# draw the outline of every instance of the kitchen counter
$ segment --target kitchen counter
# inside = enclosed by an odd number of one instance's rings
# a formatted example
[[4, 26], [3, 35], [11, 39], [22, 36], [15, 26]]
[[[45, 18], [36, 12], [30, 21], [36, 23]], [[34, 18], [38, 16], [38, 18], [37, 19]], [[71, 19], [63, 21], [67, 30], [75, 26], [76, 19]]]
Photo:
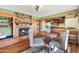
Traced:
[[25, 37], [27, 40], [28, 36], [22, 36], [20, 37], [16, 37], [3, 39], [0, 40], [0, 47], [4, 47], [18, 42], [24, 39]]
[[29, 48], [30, 47], [29, 44], [28, 36], [22, 36], [20, 37], [10, 38], [2, 40], [0, 40], [0, 52], [5, 53], [6, 52], [11, 53], [12, 52], [13, 53], [22, 51]]

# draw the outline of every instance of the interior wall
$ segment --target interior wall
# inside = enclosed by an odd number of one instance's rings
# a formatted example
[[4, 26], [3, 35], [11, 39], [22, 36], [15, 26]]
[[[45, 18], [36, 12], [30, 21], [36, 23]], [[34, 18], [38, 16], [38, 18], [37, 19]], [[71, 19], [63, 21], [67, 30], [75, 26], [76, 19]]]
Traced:
[[[20, 20], [20, 18], [17, 17], [17, 15], [15, 13], [10, 11], [10, 12], [5, 10], [0, 10], [0, 16], [4, 16], [4, 17], [13, 17], [13, 20], [12, 21], [13, 21], [13, 37], [18, 37], [18, 32], [16, 28], [17, 28], [16, 21], [18, 18], [19, 22], [24, 22], [24, 21], [27, 22], [28, 17], [27, 17], [28, 15], [26, 16], [26, 20], [23, 21], [23, 19]], [[4, 27], [2, 27], [0, 28], [1, 29], [1, 31], [5, 31], [7, 33], [11, 34], [9, 33], [11, 30], [9, 27], [5, 28], [5, 30], [4, 30]], [[18, 13], [18, 12], [17, 12]], [[22, 17], [23, 17], [23, 16]], [[22, 20], [22, 21], [21, 20]], [[3, 29], [3, 30], [2, 29]], [[7, 30], [8, 30], [8, 31]], [[7, 32], [6, 31], [7, 31]], [[8, 34], [7, 35], [8, 35]]]
[[[64, 23], [61, 23], [57, 26], [61, 28], [61, 27], [66, 28], [70, 28], [68, 27], [73, 28], [78, 31], [78, 18], [79, 16], [76, 16], [78, 13], [77, 9], [74, 10], [72, 10], [64, 12], [57, 14], [48, 16], [42, 17], [42, 19], [41, 20], [46, 18], [46, 19], [50, 20], [48, 19], [55, 19], [59, 17], [65, 16], [65, 20]], [[43, 23], [42, 28], [44, 28], [44, 24]]]
[[40, 31], [44, 31], [45, 30], [45, 26], [46, 22], [45, 19], [41, 19], [40, 24]]
[[37, 24], [34, 16], [32, 16], [32, 23], [33, 33], [35, 36], [37, 31], [36, 30]]
[[[16, 29], [16, 24], [15, 24], [15, 21], [16, 21], [16, 15], [13, 12], [12, 13], [11, 12], [9, 13], [7, 11], [2, 12], [0, 11], [0, 16], [8, 16], [8, 17], [13, 17], [13, 36], [18, 36], [16, 32], [18, 32], [15, 30]], [[78, 26], [77, 25], [78, 25], [78, 22], [77, 22], [78, 20], [74, 20], [73, 19], [71, 20], [71, 19], [65, 21], [65, 26], [67, 28], [67, 27], [75, 27], [77, 29]], [[32, 16], [32, 26], [33, 26], [33, 31], [35, 32], [36, 31], [36, 26], [38, 25], [36, 24], [37, 22], [36, 22], [36, 17], [34, 17]], [[40, 27], [43, 31], [45, 26], [45, 22], [44, 21], [41, 21], [42, 23], [40, 24], [41, 26]], [[64, 25], [62, 24], [60, 25], [60, 27], [64, 27]], [[71, 11], [70, 13], [72, 13]], [[43, 20], [43, 17], [42, 20]], [[70, 23], [70, 22], [72, 22]], [[68, 13], [69, 13], [69, 12]], [[67, 13], [66, 13], [67, 14]], [[64, 15], [64, 14], [63, 14]], [[49, 17], [49, 16], [48, 17]], [[72, 21], [73, 20], [73, 21]], [[62, 25], [63, 25], [63, 26]], [[7, 29], [6, 30], [7, 30]]]
[[12, 14], [7, 12], [7, 11], [2, 12], [1, 10], [0, 12], [0, 16], [6, 16], [11, 17], [15, 17], [15, 14], [13, 12]]

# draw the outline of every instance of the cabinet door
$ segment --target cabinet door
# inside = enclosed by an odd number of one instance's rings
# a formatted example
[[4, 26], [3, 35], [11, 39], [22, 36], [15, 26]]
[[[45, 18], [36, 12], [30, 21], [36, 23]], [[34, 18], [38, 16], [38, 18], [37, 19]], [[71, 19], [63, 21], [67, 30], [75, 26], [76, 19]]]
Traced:
[[73, 28], [78, 29], [78, 18], [68, 18], [70, 19], [65, 19], [65, 27], [68, 28]]

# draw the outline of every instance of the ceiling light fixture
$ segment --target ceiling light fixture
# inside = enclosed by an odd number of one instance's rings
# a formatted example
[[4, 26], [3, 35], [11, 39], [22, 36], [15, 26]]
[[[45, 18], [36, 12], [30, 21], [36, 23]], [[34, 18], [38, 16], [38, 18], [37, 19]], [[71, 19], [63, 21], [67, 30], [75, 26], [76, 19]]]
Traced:
[[39, 11], [40, 9], [40, 5], [34, 5], [33, 8], [34, 11]]

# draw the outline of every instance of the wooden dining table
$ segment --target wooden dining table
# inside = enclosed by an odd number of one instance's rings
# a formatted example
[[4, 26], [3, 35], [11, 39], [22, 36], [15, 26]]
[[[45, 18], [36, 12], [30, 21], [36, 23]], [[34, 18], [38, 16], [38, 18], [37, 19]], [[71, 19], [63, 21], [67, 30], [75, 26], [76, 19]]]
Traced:
[[50, 33], [49, 32], [48, 37], [50, 37], [51, 39], [59, 37], [61, 35], [57, 32], [52, 32], [54, 33]]
[[41, 36], [45, 38], [44, 41], [47, 45], [49, 42], [49, 37], [52, 41], [54, 39], [59, 40], [60, 39], [59, 36], [60, 38], [60, 33], [56, 32], [52, 32], [48, 33], [49, 32], [40, 31], [42, 32], [38, 32], [36, 36], [40, 36], [41, 38]]

